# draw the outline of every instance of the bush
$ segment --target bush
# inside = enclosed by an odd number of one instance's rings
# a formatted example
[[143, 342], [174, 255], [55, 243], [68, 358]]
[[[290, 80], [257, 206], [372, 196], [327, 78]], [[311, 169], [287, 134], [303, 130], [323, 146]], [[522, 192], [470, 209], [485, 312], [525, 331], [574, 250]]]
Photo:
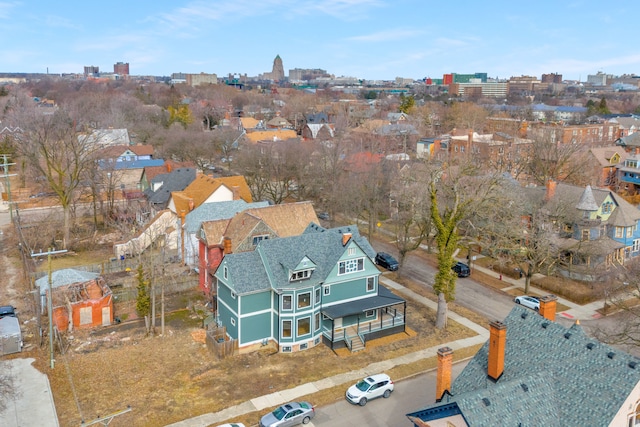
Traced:
[[592, 288], [592, 284], [577, 281], [559, 277], [550, 277], [546, 276], [544, 277], [536, 278], [531, 281], [532, 285], [579, 304], [586, 304], [598, 300], [600, 297], [599, 292]]

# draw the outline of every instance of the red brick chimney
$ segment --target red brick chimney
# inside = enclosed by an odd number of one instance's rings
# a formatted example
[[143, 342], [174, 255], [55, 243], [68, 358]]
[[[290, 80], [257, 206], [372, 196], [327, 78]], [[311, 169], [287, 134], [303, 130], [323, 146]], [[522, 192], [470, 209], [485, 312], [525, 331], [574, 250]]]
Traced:
[[552, 199], [554, 197], [557, 184], [556, 180], [550, 179], [549, 179], [546, 184], [546, 189], [545, 200], [548, 201]]
[[194, 201], [191, 197], [188, 202], [189, 210], [190, 211], [191, 211], [195, 208]]
[[231, 238], [227, 237], [224, 237], [223, 242], [223, 254], [226, 255], [232, 253], [232, 242]]
[[506, 344], [506, 324], [499, 321], [494, 321], [490, 323], [490, 334], [488, 360], [488, 377], [496, 382], [500, 378], [504, 370], [504, 363]]
[[445, 392], [449, 392], [451, 388], [452, 364], [453, 358], [453, 350], [448, 347], [444, 347], [437, 350], [437, 367], [436, 390], [436, 402], [440, 402], [444, 396]]
[[557, 297], [554, 295], [547, 295], [539, 298], [540, 303], [539, 312], [540, 316], [541, 315], [546, 319], [551, 321], [555, 320], [556, 309]]
[[344, 247], [352, 237], [352, 233], [344, 233], [342, 236], [342, 243]]
[[240, 187], [238, 186], [232, 186], [232, 200], [239, 200], [240, 198], [239, 191], [240, 193]]

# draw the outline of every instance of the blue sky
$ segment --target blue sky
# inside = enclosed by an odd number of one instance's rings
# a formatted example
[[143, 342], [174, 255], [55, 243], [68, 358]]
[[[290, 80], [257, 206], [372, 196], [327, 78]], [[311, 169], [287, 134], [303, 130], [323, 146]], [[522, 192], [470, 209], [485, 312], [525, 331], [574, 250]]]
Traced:
[[322, 68], [335, 75], [372, 79], [442, 77], [442, 73], [464, 73], [487, 72], [490, 77], [506, 77], [558, 72], [568, 79], [586, 80], [586, 76], [601, 71], [614, 75], [640, 73], [640, 50], [637, 43], [638, 34], [633, 21], [637, 15], [636, 1], [624, 0], [608, 4], [593, 0], [516, 2], [512, 1], [354, 0], [246, 0], [171, 1], [113, 0], [107, 2], [34, 0], [0, 0], [0, 72], [82, 73], [85, 65], [99, 66], [102, 72], [112, 72], [114, 63], [121, 61], [130, 63], [130, 73], [136, 75], [169, 75], [174, 72], [197, 73], [215, 73], [220, 77], [232, 73], [245, 73], [251, 76], [270, 71], [276, 54], [282, 58], [286, 74], [292, 68]]

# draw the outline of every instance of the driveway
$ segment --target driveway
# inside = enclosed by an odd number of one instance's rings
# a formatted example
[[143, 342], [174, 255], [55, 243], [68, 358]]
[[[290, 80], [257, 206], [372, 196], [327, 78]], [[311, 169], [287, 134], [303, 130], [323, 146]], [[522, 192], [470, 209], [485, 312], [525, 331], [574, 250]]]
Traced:
[[0, 413], [0, 426], [7, 427], [23, 427], [28, 426], [55, 427], [59, 426], [58, 420], [52, 394], [47, 376], [36, 369], [32, 364], [34, 360], [33, 358], [0, 360], [0, 371], [9, 373], [15, 378], [14, 383], [16, 393], [6, 397], [6, 410]]

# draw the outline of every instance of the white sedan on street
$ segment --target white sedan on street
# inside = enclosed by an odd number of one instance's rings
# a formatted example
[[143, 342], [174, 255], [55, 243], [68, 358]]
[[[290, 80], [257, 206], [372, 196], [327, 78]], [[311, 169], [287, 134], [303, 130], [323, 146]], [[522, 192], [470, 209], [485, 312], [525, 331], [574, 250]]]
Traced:
[[523, 295], [525, 296], [519, 296], [514, 299], [515, 303], [537, 311], [539, 311], [540, 303], [538, 298], [531, 296]]

